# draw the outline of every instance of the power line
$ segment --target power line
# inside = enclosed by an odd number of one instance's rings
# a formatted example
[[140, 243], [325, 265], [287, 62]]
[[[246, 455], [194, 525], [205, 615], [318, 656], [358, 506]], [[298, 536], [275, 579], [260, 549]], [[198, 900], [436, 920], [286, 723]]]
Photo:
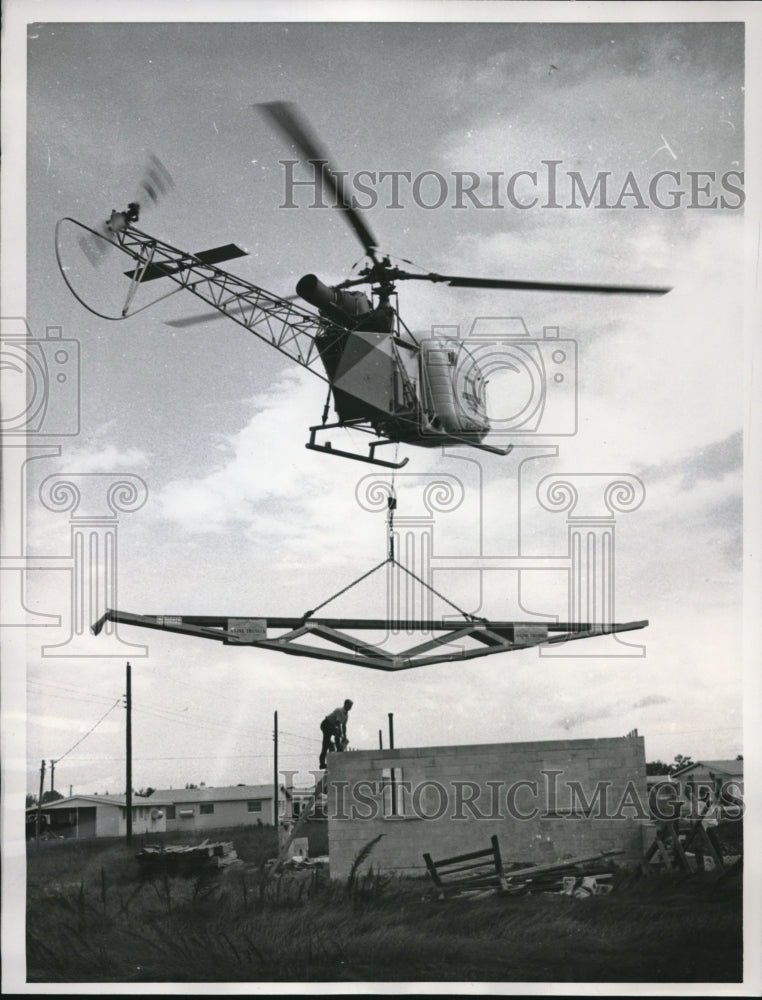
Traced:
[[[168, 721], [176, 721], [182, 724], [191, 725], [203, 728], [219, 728], [230, 731], [230, 720], [218, 720], [191, 715], [185, 712], [168, 709], [146, 708], [138, 707], [133, 702], [133, 710]], [[44, 688], [56, 689], [62, 692], [71, 692], [71, 694], [58, 694], [53, 691], [34, 691], [28, 687], [29, 693], [51, 698], [55, 697], [103, 704], [108, 701], [108, 697], [84, 693], [68, 686], [30, 678], [27, 683]], [[319, 739], [283, 730], [281, 734], [316, 745], [320, 743]], [[271, 732], [257, 729], [243, 731], [248, 735], [259, 736], [269, 741], [272, 737]]]
[[[210, 755], [186, 755], [151, 757], [132, 757], [135, 761], [189, 760], [223, 760], [272, 759], [272, 753], [268, 754], [240, 754]], [[107, 763], [118, 763], [124, 760], [123, 756], [99, 756], [89, 757], [81, 756], [73, 758], [73, 762], [80, 763], [102, 762]], [[294, 753], [286, 756], [290, 759], [302, 759], [307, 755]]]
[[94, 725], [71, 747], [61, 756], [55, 759], [57, 764], [62, 760], [86, 739], [108, 715], [115, 708], [121, 703], [121, 696], [114, 703]]
[[[133, 706], [133, 710], [140, 713], [167, 721], [203, 729], [220, 729], [228, 733], [232, 730], [230, 720], [218, 720], [191, 715], [184, 711], [180, 712], [169, 709], [145, 708]], [[236, 731], [241, 735], [259, 737], [265, 740], [272, 740], [272, 734], [258, 729], [240, 729]], [[289, 737], [317, 744], [319, 740], [293, 733], [287, 733]]]
[[[78, 701], [104, 704], [110, 700], [109, 696], [89, 695], [91, 696], [70, 694], [51, 691], [42, 691], [27, 687], [27, 693], [39, 699], [58, 698], [58, 699]], [[33, 684], [38, 682], [32, 682]]]

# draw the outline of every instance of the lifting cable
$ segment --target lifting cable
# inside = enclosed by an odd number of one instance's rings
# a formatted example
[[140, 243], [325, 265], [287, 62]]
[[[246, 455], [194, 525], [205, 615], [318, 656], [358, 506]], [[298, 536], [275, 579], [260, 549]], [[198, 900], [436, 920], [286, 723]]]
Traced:
[[[310, 619], [321, 609], [372, 575], [384, 566], [391, 564], [395, 566], [411, 577], [452, 608], [465, 619], [472, 622], [488, 620], [466, 612], [439, 592], [419, 576], [401, 564], [395, 556], [393, 519], [397, 504], [397, 499], [394, 483], [395, 471], [392, 470], [387, 505], [388, 554], [386, 559], [302, 616], [302, 622]], [[395, 448], [395, 462], [397, 457], [398, 444]]]

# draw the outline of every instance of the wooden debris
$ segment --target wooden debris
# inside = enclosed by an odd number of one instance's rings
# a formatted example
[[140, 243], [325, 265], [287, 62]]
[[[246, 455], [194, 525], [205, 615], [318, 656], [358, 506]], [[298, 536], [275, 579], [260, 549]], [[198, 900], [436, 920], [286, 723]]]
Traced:
[[232, 842], [218, 842], [210, 843], [208, 839], [197, 845], [145, 845], [136, 856], [144, 872], [149, 875], [161, 873], [185, 875], [197, 873], [199, 870], [223, 868], [239, 859]]
[[423, 855], [429, 874], [436, 887], [439, 899], [476, 890], [503, 890], [505, 885], [502, 861], [497, 837], [492, 835], [490, 848], [448, 858], [435, 862], [428, 853]]
[[[517, 894], [540, 892], [564, 892], [569, 885], [578, 888], [592, 889], [594, 885], [599, 885], [597, 880], [610, 877], [616, 869], [616, 864], [611, 859], [626, 852], [620, 849], [562, 859], [552, 862], [525, 866], [506, 871], [505, 876], [507, 892]], [[580, 895], [601, 894], [610, 890], [604, 888], [602, 892], [585, 892]], [[568, 894], [577, 895], [573, 891]]]
[[423, 854], [427, 869], [437, 889], [439, 900], [458, 895], [476, 898], [489, 893], [521, 894], [539, 892], [563, 892], [579, 897], [609, 893], [613, 887], [604, 880], [611, 878], [616, 868], [613, 858], [624, 853], [624, 850], [614, 850], [562, 859], [546, 863], [516, 862], [506, 865], [502, 861], [497, 837], [493, 835], [490, 848], [434, 862], [429, 854]]

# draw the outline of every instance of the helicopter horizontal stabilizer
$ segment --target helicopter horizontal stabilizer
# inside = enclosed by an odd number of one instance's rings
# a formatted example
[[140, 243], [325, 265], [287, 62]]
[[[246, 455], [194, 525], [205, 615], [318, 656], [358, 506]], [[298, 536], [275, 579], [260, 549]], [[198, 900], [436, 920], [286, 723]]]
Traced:
[[[141, 282], [149, 281], [177, 273], [198, 262], [211, 265], [248, 255], [248, 251], [233, 243], [209, 249], [189, 256], [187, 263], [152, 263], [148, 265], [140, 278]], [[136, 269], [123, 273], [129, 278], [134, 278], [137, 273]]]

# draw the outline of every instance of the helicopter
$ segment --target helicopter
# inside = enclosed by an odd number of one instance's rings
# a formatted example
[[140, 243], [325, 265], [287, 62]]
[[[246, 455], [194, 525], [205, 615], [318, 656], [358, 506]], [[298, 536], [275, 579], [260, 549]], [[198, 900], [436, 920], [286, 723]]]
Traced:
[[[593, 293], [663, 295], [671, 289], [662, 287], [564, 283], [417, 273], [401, 268], [380, 252], [378, 240], [345, 191], [342, 173], [337, 171], [295, 105], [280, 101], [254, 105], [316, 171], [322, 185], [362, 246], [367, 262], [353, 277], [329, 286], [313, 273], [303, 276], [296, 285], [296, 296], [317, 310], [316, 314], [217, 267], [220, 263], [247, 254], [237, 243], [190, 254], [137, 229], [141, 204], [134, 200], [125, 211], [112, 211], [109, 220], [96, 231], [71, 217], [58, 221], [55, 250], [64, 280], [82, 305], [106, 319], [124, 319], [131, 315], [136, 291], [150, 281], [168, 278], [214, 307], [214, 317], [221, 312], [327, 382], [328, 392], [320, 423], [310, 427], [308, 449], [390, 468], [400, 468], [409, 462], [380, 459], [375, 452], [381, 446], [402, 444], [431, 448], [462, 445], [505, 456], [514, 445], [502, 447], [484, 442], [492, 429], [487, 406], [487, 376], [467, 341], [451, 336], [433, 336], [419, 341], [400, 317], [396, 292], [398, 282], [413, 280], [445, 284], [451, 287]], [[59, 229], [70, 223], [117, 247], [133, 259], [137, 266], [124, 273], [131, 283], [119, 317], [97, 312], [77, 293], [61, 255]], [[324, 435], [339, 428], [371, 435], [367, 453], [334, 447]], [[208, 317], [201, 316], [169, 321], [171, 326], [184, 327]], [[331, 400], [336, 418], [329, 422]]]

